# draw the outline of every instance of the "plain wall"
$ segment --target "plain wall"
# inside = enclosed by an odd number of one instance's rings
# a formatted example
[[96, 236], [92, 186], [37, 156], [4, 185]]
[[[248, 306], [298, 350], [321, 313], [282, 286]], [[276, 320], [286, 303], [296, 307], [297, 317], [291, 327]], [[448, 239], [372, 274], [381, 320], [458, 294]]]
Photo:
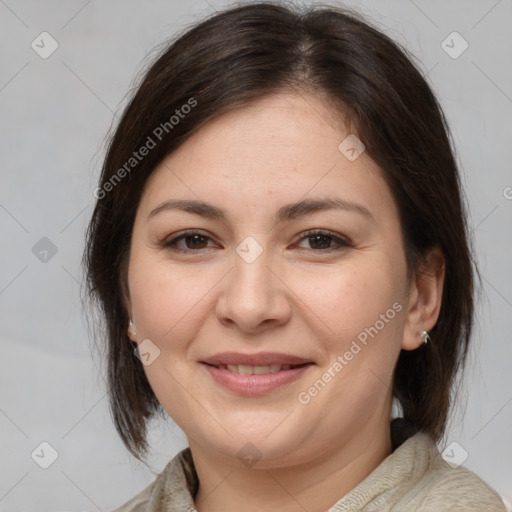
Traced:
[[[219, 1], [61, 1], [47, 2], [7, 0], [0, 2], [0, 92], [1, 158], [0, 221], [3, 247], [0, 253], [0, 512], [113, 510], [155, 479], [153, 473], [128, 454], [117, 435], [110, 418], [104, 385], [84, 321], [80, 299], [81, 263], [85, 227], [92, 211], [94, 190], [104, 152], [102, 144], [113, 119], [142, 64], [143, 57], [156, 45], [199, 18], [229, 4]], [[485, 289], [479, 303], [473, 350], [466, 380], [467, 390], [454, 414], [447, 437], [449, 443], [456, 440], [470, 455], [464, 463], [512, 503], [512, 388], [510, 319], [512, 315], [512, 69], [511, 2], [490, 0], [381, 1], [345, 2], [345, 6], [356, 6], [395, 40], [407, 47], [417, 58], [439, 98], [452, 129], [469, 202], [472, 228]], [[187, 443], [183, 432], [169, 420], [152, 429], [150, 464], [156, 474]], [[58, 451], [58, 459], [47, 469], [40, 468], [30, 455], [44, 440]], [[454, 30], [460, 33], [470, 46], [459, 58], [450, 57], [440, 45]], [[47, 60], [40, 57], [30, 45], [44, 30], [58, 42], [58, 48]], [[46, 263], [35, 255], [43, 250], [49, 250]]]

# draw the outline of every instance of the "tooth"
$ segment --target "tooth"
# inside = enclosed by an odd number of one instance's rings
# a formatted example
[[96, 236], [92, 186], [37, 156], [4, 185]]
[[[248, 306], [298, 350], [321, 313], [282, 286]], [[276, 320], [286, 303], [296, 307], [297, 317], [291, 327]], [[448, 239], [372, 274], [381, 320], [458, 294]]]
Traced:
[[263, 365], [265, 366], [254, 366], [253, 369], [253, 373], [256, 374], [268, 374], [269, 372], [269, 366], [267, 365]]
[[244, 375], [249, 375], [253, 374], [253, 367], [249, 365], [238, 365], [238, 373]]
[[247, 365], [233, 365], [229, 364], [227, 365], [219, 364], [218, 368], [229, 370], [229, 371], [243, 375], [247, 375], [256, 374], [261, 375], [271, 373], [275, 373], [281, 371], [289, 370], [294, 366], [289, 364], [281, 365], [282, 364], [260, 365], [255, 366]]

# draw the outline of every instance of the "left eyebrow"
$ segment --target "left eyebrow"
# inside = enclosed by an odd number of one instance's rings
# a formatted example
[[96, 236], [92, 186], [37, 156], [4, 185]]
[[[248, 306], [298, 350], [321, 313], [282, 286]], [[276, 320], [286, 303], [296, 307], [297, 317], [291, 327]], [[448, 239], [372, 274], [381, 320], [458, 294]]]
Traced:
[[[310, 199], [288, 204], [281, 207], [277, 212], [275, 218], [276, 222], [280, 223], [304, 217], [309, 214], [327, 210], [334, 209], [356, 212], [375, 222], [375, 218], [369, 210], [363, 205], [338, 198], [321, 198], [317, 199]], [[159, 205], [149, 213], [147, 221], [161, 211], [176, 210], [180, 210], [195, 214], [210, 219], [225, 221], [228, 216], [226, 211], [209, 203], [203, 201], [193, 200], [178, 200], [172, 199], [164, 202]]]

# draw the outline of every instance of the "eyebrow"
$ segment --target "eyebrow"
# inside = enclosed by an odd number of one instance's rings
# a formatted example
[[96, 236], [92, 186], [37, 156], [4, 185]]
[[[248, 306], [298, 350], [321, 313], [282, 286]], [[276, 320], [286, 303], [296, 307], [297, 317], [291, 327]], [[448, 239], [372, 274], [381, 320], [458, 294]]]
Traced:
[[[311, 213], [333, 209], [349, 211], [358, 213], [375, 222], [375, 218], [367, 208], [360, 204], [337, 198], [320, 198], [318, 199], [310, 199], [288, 204], [281, 207], [276, 214], [274, 220], [279, 223], [304, 217]], [[159, 205], [149, 213], [147, 221], [162, 211], [177, 210], [192, 213], [205, 218], [224, 221], [227, 219], [227, 212], [221, 208], [205, 202], [196, 200], [180, 200], [172, 199], [164, 202]]]

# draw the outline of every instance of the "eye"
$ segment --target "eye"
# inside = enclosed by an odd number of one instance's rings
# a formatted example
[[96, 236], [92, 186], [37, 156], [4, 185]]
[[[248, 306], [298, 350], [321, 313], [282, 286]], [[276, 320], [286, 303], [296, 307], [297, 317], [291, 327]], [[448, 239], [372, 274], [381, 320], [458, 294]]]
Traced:
[[[340, 250], [346, 247], [351, 247], [352, 245], [349, 241], [332, 232], [316, 229], [318, 230], [311, 230], [306, 232], [300, 241], [309, 240], [310, 250], [317, 252], [327, 252], [335, 250]], [[330, 244], [334, 242], [334, 247]]]
[[[205, 249], [206, 240], [210, 240], [210, 237], [200, 232], [196, 231], [188, 231], [182, 233], [178, 236], [170, 239], [162, 244], [164, 248], [170, 248], [178, 252], [187, 252], [197, 250]], [[185, 242], [185, 247], [180, 247], [177, 245], [181, 242]]]
[[[300, 243], [305, 240], [309, 241], [310, 247], [304, 249], [316, 252], [328, 252], [336, 250], [341, 250], [344, 248], [353, 246], [351, 242], [337, 234], [324, 230], [315, 229], [307, 231], [299, 240]], [[208, 241], [211, 241], [211, 237], [199, 231], [186, 231], [175, 237], [164, 242], [162, 246], [177, 252], [197, 252], [208, 248]]]

